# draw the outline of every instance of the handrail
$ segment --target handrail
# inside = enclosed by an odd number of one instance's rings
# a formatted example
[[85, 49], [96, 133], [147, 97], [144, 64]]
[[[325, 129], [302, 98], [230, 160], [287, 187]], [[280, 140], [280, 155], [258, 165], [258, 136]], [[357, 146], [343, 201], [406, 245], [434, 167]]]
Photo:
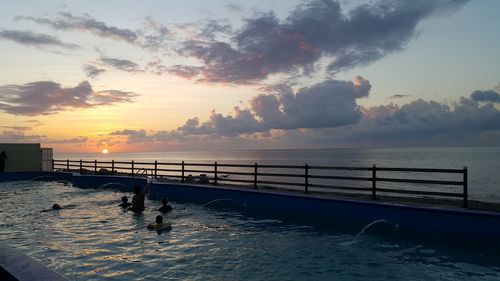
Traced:
[[[359, 167], [292, 165], [258, 164], [227, 164], [215, 162], [211, 163], [165, 162], [108, 161], [88, 160], [52, 159], [53, 168], [71, 171], [75, 171], [98, 174], [104, 169], [113, 175], [120, 174], [135, 176], [144, 176], [158, 178], [175, 178], [184, 183], [188, 177], [188, 173], [202, 173], [207, 175], [206, 179], [216, 186], [220, 182], [229, 182], [244, 185], [249, 185], [255, 188], [266, 186], [288, 186], [302, 187], [304, 192], [331, 190], [345, 190], [369, 193], [372, 199], [377, 199], [377, 194], [381, 192], [385, 194], [397, 193], [402, 194], [462, 198], [464, 207], [468, 206], [468, 168], [459, 169], [412, 168], [386, 167]], [[429, 174], [450, 174], [459, 175], [461, 179], [453, 180], [434, 179], [429, 178]], [[447, 186], [448, 190], [417, 190], [414, 185]], [[410, 188], [391, 188], [390, 183], [411, 184]], [[345, 182], [355, 182], [359, 184], [371, 182], [371, 186], [346, 186]], [[462, 187], [461, 192], [449, 192], [450, 187]], [[421, 175], [423, 178], [407, 178], [408, 173], [417, 173], [411, 175]], [[388, 183], [389, 185], [378, 187], [377, 183]], [[389, 176], [380, 175], [387, 172]], [[292, 169], [295, 173], [287, 173]], [[397, 177], [398, 172], [403, 176]], [[192, 177], [199, 180], [201, 177]], [[197, 170], [196, 167], [203, 167]]]

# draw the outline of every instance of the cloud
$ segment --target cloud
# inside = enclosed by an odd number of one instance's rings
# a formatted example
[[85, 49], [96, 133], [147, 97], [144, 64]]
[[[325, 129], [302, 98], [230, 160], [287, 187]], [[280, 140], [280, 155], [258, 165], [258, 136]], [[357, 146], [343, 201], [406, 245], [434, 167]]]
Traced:
[[114, 58], [101, 55], [100, 61], [103, 63], [107, 65], [123, 71], [134, 73], [140, 73], [144, 72], [138, 64], [130, 60]]
[[415, 34], [417, 25], [423, 20], [442, 11], [454, 11], [465, 4], [468, 0], [459, 0], [393, 1], [381, 0], [360, 5], [346, 13], [342, 11], [338, 2], [330, 0], [315, 0], [299, 5], [284, 19], [278, 18], [273, 12], [265, 13], [245, 19], [245, 24], [239, 29], [233, 32], [235, 28], [209, 24], [204, 25], [205, 34], [210, 34], [210, 29], [214, 32], [226, 32], [230, 40], [217, 40], [213, 37], [201, 36], [183, 41], [178, 53], [183, 56], [196, 58], [204, 64], [200, 81], [211, 83], [226, 83], [245, 84], [258, 82], [278, 73], [290, 73], [298, 71], [309, 73], [317, 68], [316, 63], [321, 59], [329, 59], [327, 70], [333, 73], [369, 64], [391, 53], [402, 50]]
[[32, 129], [32, 127], [20, 126], [0, 126], [0, 128], [9, 129], [9, 130], [18, 131], [28, 131]]
[[484, 91], [476, 90], [478, 91], [474, 91], [471, 95], [471, 99], [475, 101], [482, 102], [487, 102], [500, 103], [500, 95], [498, 92], [491, 90]]
[[58, 12], [59, 19], [50, 19], [41, 17], [21, 16], [16, 16], [13, 20], [27, 20], [46, 25], [58, 30], [72, 30], [88, 32], [103, 38], [110, 38], [125, 41], [131, 43], [136, 42], [138, 36], [135, 32], [129, 29], [120, 28], [108, 25], [103, 22], [97, 20], [87, 14], [81, 16], [77, 16], [66, 12]]
[[7, 130], [0, 133], [0, 139], [4, 142], [16, 143], [21, 142], [41, 142], [45, 137], [46, 136], [40, 135], [28, 135], [23, 132], [10, 130]]
[[52, 139], [48, 139], [44, 141], [44, 143], [53, 144], [71, 144], [82, 143], [86, 143], [88, 140], [88, 138], [83, 136], [80, 136], [78, 137], [66, 139], [58, 139], [60, 140]]
[[356, 100], [367, 96], [371, 87], [369, 81], [357, 76], [353, 82], [345, 81], [329, 80], [295, 91], [282, 87], [278, 93], [271, 95], [259, 95], [251, 99], [249, 108], [234, 107], [234, 114], [224, 115], [212, 111], [207, 121], [201, 122], [197, 116], [187, 120], [183, 126], [170, 131], [122, 130], [111, 134], [128, 137], [126, 142], [136, 144], [157, 143], [185, 145], [196, 144], [201, 141], [213, 144], [220, 143], [236, 147], [228, 142], [244, 143], [258, 148], [258, 143], [286, 147], [380, 146], [469, 145], [485, 144], [490, 145], [500, 142], [500, 111], [493, 102], [479, 102], [470, 97], [464, 97], [452, 105], [419, 99], [403, 105], [390, 104], [364, 108], [356, 105]]
[[0, 33], [0, 38], [8, 40], [24, 45], [40, 47], [43, 46], [53, 46], [60, 47], [73, 50], [81, 47], [75, 44], [61, 42], [58, 38], [46, 34], [31, 32], [33, 31], [9, 30], [2, 30]]
[[137, 35], [139, 36], [138, 45], [144, 48], [154, 50], [159, 50], [164, 48], [172, 32], [166, 26], [159, 22], [149, 17], [145, 19], [143, 24], [143, 28], [137, 31]]
[[74, 87], [63, 88], [60, 84], [50, 81], [39, 81], [29, 83], [22, 85], [8, 85], [0, 86], [0, 110], [10, 114], [19, 115], [40, 115], [53, 114], [63, 110], [79, 108], [88, 108], [103, 105], [110, 105], [119, 103], [130, 102], [138, 95], [134, 93], [111, 90], [101, 91], [95, 92], [88, 81], [84, 81]]
[[83, 67], [85, 73], [88, 78], [94, 78], [101, 74], [102, 73], [106, 71], [105, 69], [101, 69], [93, 65], [89, 64], [85, 64]]
[[409, 97], [412, 95], [400, 94], [396, 94], [394, 95], [389, 97], [389, 99], [397, 99]]
[[[160, 139], [169, 138], [177, 138], [181, 136], [196, 136], [205, 135], [222, 137], [226, 136], [233, 137], [246, 134], [263, 133], [275, 129], [288, 129], [337, 127], [357, 123], [362, 116], [362, 112], [356, 103], [356, 99], [367, 97], [371, 88], [369, 81], [359, 76], [352, 81], [327, 80], [309, 87], [302, 88], [294, 92], [289, 88], [278, 88], [286, 90], [273, 95], [260, 95], [253, 98], [250, 102], [250, 108], [234, 107], [233, 114], [225, 115], [212, 111], [208, 121], [201, 123], [197, 117], [188, 120], [185, 124], [174, 131], [164, 132]], [[115, 135], [127, 135], [131, 141], [138, 140], [158, 140], [159, 134], [148, 134], [143, 130], [126, 130], [114, 132]]]

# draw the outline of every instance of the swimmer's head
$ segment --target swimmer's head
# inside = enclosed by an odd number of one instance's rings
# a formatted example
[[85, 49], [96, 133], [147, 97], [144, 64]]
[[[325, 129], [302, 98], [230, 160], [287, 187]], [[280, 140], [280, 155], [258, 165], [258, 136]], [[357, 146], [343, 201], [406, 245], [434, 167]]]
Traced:
[[123, 196], [121, 199], [123, 203], [127, 203], [128, 201], [128, 197], [127, 196]]
[[52, 208], [53, 210], [57, 210], [61, 209], [60, 205], [57, 204], [53, 204]]
[[156, 216], [156, 223], [159, 224], [163, 222], [163, 217], [161, 215], [157, 215], [159, 216]]
[[165, 205], [168, 203], [168, 199], [167, 198], [163, 198], [161, 201], [162, 204]]
[[134, 192], [135, 194], [139, 194], [141, 190], [140, 186], [136, 185], [135, 187], [134, 185]]

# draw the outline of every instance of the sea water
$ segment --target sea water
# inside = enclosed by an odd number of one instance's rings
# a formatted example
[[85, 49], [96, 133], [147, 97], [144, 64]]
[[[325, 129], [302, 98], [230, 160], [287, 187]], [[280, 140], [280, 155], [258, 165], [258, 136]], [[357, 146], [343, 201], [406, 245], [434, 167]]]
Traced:
[[[223, 200], [207, 202], [199, 205], [173, 202], [174, 210], [165, 216], [165, 220], [172, 225], [171, 229], [161, 232], [147, 230], [146, 225], [154, 221], [160, 202], [146, 199], [146, 211], [141, 216], [125, 210], [118, 206], [121, 197], [128, 194], [103, 188], [78, 188], [69, 183], [53, 182], [20, 181], [16, 182], [0, 182], [0, 242], [8, 244], [73, 280], [362, 280], [500, 280], [500, 267], [498, 261], [498, 253], [483, 252], [478, 249], [452, 248], [441, 246], [439, 240], [434, 243], [408, 240], [398, 237], [399, 226], [388, 221], [378, 220], [356, 230], [330, 228], [293, 220], [256, 217], [241, 212], [241, 204], [228, 204]], [[42, 212], [54, 203], [62, 204], [63, 210]], [[377, 232], [382, 226], [383, 235]]]
[[[132, 161], [150, 161], [179, 162], [183, 161], [201, 163], [223, 163], [250, 164], [305, 165], [361, 167], [370, 167], [374, 165], [381, 167], [430, 168], [461, 169], [468, 166], [469, 186], [469, 199], [490, 202], [500, 202], [500, 147], [471, 147], [469, 148], [415, 148], [385, 149], [311, 149], [289, 150], [253, 150], [211, 151], [191, 151], [132, 153], [86, 154], [55, 154], [56, 159], [91, 159]], [[442, 178], [446, 180], [461, 180], [460, 176], [456, 174], [454, 178]], [[462, 191], [449, 189], [442, 191], [457, 192]], [[418, 178], [418, 174], [412, 177]], [[395, 187], [393, 184], [387, 187]]]

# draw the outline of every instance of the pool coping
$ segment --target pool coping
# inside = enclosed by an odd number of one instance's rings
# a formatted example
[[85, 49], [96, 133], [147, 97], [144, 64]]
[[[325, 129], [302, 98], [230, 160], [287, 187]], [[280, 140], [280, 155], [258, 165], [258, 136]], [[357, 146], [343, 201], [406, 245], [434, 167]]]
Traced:
[[15, 249], [7, 245], [0, 243], [0, 270], [0, 277], [4, 280], [31, 281], [69, 281], [69, 280], [35, 260]]
[[315, 194], [299, 194], [291, 192], [261, 189], [244, 188], [240, 187], [217, 186], [204, 184], [181, 183], [169, 182], [158, 182], [153, 180], [152, 185], [166, 185], [184, 187], [199, 188], [221, 190], [232, 192], [243, 192], [285, 197], [292, 197], [325, 201], [330, 202], [343, 202], [352, 204], [367, 205], [373, 205], [381, 207], [397, 208], [444, 213], [484, 216], [492, 216], [500, 219], [500, 212], [466, 209], [461, 207], [457, 208], [442, 207], [429, 205], [415, 205], [403, 203], [387, 202], [363, 199], [342, 198], [334, 196], [327, 196]]

